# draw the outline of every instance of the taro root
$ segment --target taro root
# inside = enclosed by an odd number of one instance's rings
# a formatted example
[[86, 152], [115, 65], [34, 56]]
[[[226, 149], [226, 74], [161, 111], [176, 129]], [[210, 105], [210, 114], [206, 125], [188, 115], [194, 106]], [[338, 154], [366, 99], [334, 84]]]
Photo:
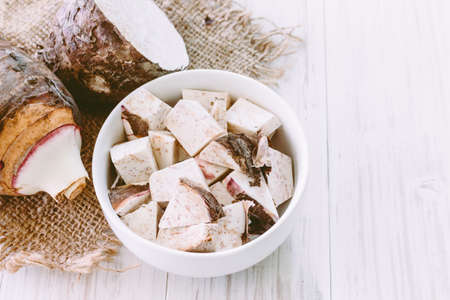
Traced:
[[197, 184], [185, 178], [181, 178], [178, 186], [173, 193], [175, 193], [174, 197], [169, 203], [159, 224], [159, 228], [167, 228], [180, 227], [213, 222], [224, 216], [224, 213], [222, 207], [210, 192]]
[[199, 158], [209, 162], [215, 164], [236, 170], [239, 170], [252, 178], [251, 185], [260, 186], [261, 176], [259, 169], [254, 166], [253, 159], [253, 154], [255, 147], [251, 140], [243, 134], [236, 134], [230, 133], [227, 135], [219, 138], [212, 142], [199, 154]]
[[160, 228], [156, 242], [163, 246], [183, 251], [194, 252], [213, 252], [215, 249], [213, 241], [214, 237], [217, 235], [218, 225], [216, 224], [209, 224], [202, 223], [194, 225], [182, 227], [166, 228]]
[[140, 206], [145, 203], [149, 202], [150, 198], [150, 194], [149, 185], [147, 184], [145, 185], [127, 185], [115, 187], [110, 190], [109, 195], [112, 207], [119, 216], [123, 216], [135, 210]]
[[241, 133], [246, 135], [255, 141], [260, 136], [266, 136], [271, 137], [281, 125], [281, 121], [272, 113], [260, 107], [245, 99], [241, 98], [234, 103], [226, 113], [226, 118], [228, 125], [228, 130], [234, 133]]
[[254, 158], [255, 165], [263, 170], [268, 186], [275, 204], [277, 207], [292, 197], [294, 191], [293, 180], [292, 159], [287, 155], [273, 148], [269, 147], [267, 136], [264, 136], [259, 138], [256, 154]]
[[222, 178], [228, 173], [229, 169], [225, 167], [219, 165], [213, 164], [209, 162], [196, 157], [195, 159], [203, 174], [208, 185], [210, 185], [216, 182]]
[[156, 161], [148, 137], [145, 137], [115, 145], [110, 150], [111, 159], [117, 171], [126, 184], [134, 184], [147, 182], [150, 175], [158, 169]]
[[209, 191], [209, 189], [201, 170], [196, 162], [193, 158], [188, 159], [152, 173], [149, 179], [152, 199], [157, 202], [163, 207], [166, 207], [172, 198], [176, 196], [175, 190], [178, 185], [181, 178], [187, 177], [197, 185]]
[[70, 91], [80, 100], [89, 101], [96, 99], [109, 103], [119, 101], [139, 86], [161, 74], [164, 70], [169, 71], [178, 70], [187, 67], [189, 60], [183, 40], [162, 10], [159, 9], [153, 1], [145, 0], [124, 1], [120, 0], [73, 0], [65, 2], [57, 13], [50, 37], [40, 52], [41, 57], [47, 64], [62, 80]]
[[149, 138], [154, 155], [158, 165], [158, 169], [163, 169], [172, 165], [175, 163], [177, 154], [177, 142], [175, 138], [171, 133], [167, 131], [157, 130], [150, 130], [148, 133]]
[[171, 108], [169, 105], [159, 99], [146, 89], [141, 88], [127, 96], [122, 105], [122, 123], [128, 140], [131, 140], [147, 136], [149, 130], [162, 130], [165, 128], [164, 121]]
[[182, 91], [182, 98], [185, 100], [193, 100], [199, 102], [213, 117], [218, 123], [221, 126], [226, 130], [227, 128], [226, 111], [229, 107], [231, 102], [231, 98], [228, 92], [217, 92], [200, 90], [184, 89]]
[[248, 208], [248, 234], [261, 234], [268, 230], [275, 224], [275, 220], [268, 210], [257, 201], [245, 193], [241, 193], [235, 196], [238, 201], [249, 201], [254, 204]]
[[223, 206], [233, 203], [235, 199], [233, 197], [228, 191], [226, 186], [223, 182], [219, 181], [212, 185], [210, 187], [211, 192], [215, 197], [219, 203]]
[[56, 199], [65, 198], [74, 199], [85, 186], [88, 175], [82, 163], [80, 155], [81, 141], [80, 129], [78, 125], [78, 109], [70, 94], [59, 80], [43, 63], [33, 60], [20, 50], [11, 46], [8, 42], [0, 41], [0, 88], [3, 92], [0, 96], [0, 156], [1, 160], [0, 181], [0, 195], [30, 195], [42, 191], [46, 192]]
[[250, 183], [251, 179], [245, 174], [238, 171], [233, 171], [223, 181], [226, 186], [229, 193], [238, 201], [245, 200], [252, 201], [255, 205], [249, 208], [249, 233], [253, 234], [256, 233], [260, 234], [264, 232], [269, 228], [277, 221], [279, 217], [270, 192], [264, 180], [261, 180], [261, 186], [251, 186]]
[[177, 139], [183, 148], [186, 150], [189, 155], [194, 156], [202, 150], [208, 143], [217, 138], [226, 134], [225, 129], [219, 125], [216, 121], [207, 111], [202, 105], [195, 101], [187, 100], [180, 100], [177, 103], [168, 114], [165, 123], [167, 127]]
[[246, 240], [247, 229], [248, 223], [247, 216], [246, 201], [238, 201], [240, 202], [233, 203], [223, 207], [224, 213], [224, 217], [218, 220], [218, 230], [216, 235], [213, 240], [215, 251], [222, 251], [228, 249], [234, 248], [242, 245]]
[[143, 205], [134, 211], [122, 217], [121, 220], [134, 232], [140, 236], [146, 239], [151, 240], [156, 240], [158, 229], [158, 223], [160, 218], [162, 214], [162, 211], [158, 204], [154, 200], [149, 203]]

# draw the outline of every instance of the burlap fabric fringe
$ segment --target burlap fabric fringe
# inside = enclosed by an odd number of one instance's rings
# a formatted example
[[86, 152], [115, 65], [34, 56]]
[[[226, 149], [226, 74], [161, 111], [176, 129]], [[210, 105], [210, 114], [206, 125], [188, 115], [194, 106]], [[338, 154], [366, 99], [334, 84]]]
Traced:
[[[100, 262], [112, 257], [120, 245], [108, 227], [94, 193], [93, 186], [90, 184], [76, 200], [57, 203], [48, 196], [43, 194], [26, 197], [0, 197], [0, 270], [5, 269], [13, 272], [25, 265], [33, 264], [75, 272], [86, 273], [91, 272]], [[185, 40], [191, 62], [190, 68], [211, 68], [228, 70], [257, 78], [266, 83], [274, 83], [282, 74], [282, 70], [271, 67], [269, 63], [293, 50], [297, 45], [298, 40], [290, 34], [291, 29], [276, 28], [272, 31], [262, 32], [260, 25], [241, 8], [230, 1], [184, 0], [156, 0], [156, 2], [167, 14]], [[0, 0], [0, 35], [32, 54], [49, 34], [49, 25], [61, 2], [57, 0]], [[95, 138], [108, 111], [94, 114], [85, 112], [89, 108], [81, 108], [84, 113], [82, 158], [89, 170]]]

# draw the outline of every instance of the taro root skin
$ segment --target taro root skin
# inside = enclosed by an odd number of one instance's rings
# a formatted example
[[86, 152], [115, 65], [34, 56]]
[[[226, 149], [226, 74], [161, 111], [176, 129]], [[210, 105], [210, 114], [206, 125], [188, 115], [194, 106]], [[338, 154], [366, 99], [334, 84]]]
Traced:
[[[58, 78], [41, 62], [33, 60], [18, 48], [11, 46], [9, 42], [0, 40], [0, 88], [2, 92], [0, 96], [0, 158], [2, 165], [0, 172], [0, 195], [18, 195], [22, 194], [13, 186], [13, 180], [16, 176], [19, 167], [35, 144], [56, 129], [66, 125], [77, 126], [79, 118], [78, 109], [72, 97]], [[76, 195], [85, 184], [85, 180], [77, 180], [73, 182], [67, 182], [66, 188], [71, 190], [70, 194]], [[78, 167], [84, 169], [80, 160]], [[79, 149], [76, 155], [79, 160]], [[53, 171], [57, 173], [58, 169]]]
[[[56, 20], [47, 43], [40, 52], [41, 57], [80, 101], [90, 101], [97, 99], [104, 103], [116, 103], [142, 84], [162, 74], [166, 70], [172, 70], [185, 68], [189, 61], [183, 41], [163, 12], [152, 1], [136, 0], [131, 3], [127, 1], [111, 1], [76, 0], [65, 2], [57, 13]], [[131, 31], [140, 30], [146, 40], [137, 44], [142, 47], [143, 42], [148, 42], [150, 48], [138, 50], [121, 33], [117, 27], [123, 27], [127, 18], [129, 23], [133, 23], [133, 19], [141, 19], [147, 17], [149, 24], [149, 28], [127, 28], [124, 32], [129, 35]], [[111, 17], [117, 19], [116, 14], [111, 15], [112, 11], [125, 5], [129, 7], [118, 12], [120, 24], [115, 25], [105, 16], [107, 11]], [[167, 56], [173, 51], [173, 61], [178, 63], [176, 67], [167, 64]], [[150, 36], [155, 30], [164, 31], [162, 40], [157, 41], [162, 37], [156, 33], [154, 39]], [[142, 6], [140, 12], [132, 18], [127, 16], [135, 11], [137, 6]], [[152, 52], [151, 48], [152, 44], [156, 50]], [[154, 54], [158, 49], [161, 53]], [[103, 10], [99, 8], [101, 3]], [[138, 35], [133, 33], [134, 38]]]

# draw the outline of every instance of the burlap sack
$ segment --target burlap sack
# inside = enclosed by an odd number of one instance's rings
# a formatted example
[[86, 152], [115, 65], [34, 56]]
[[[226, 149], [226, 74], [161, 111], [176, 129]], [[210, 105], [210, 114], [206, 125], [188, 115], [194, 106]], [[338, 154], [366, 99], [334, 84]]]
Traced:
[[[93, 186], [90, 184], [76, 200], [57, 203], [45, 194], [26, 197], [0, 197], [0, 269], [6, 269], [13, 272], [28, 264], [33, 264], [75, 272], [86, 273], [92, 271], [100, 262], [113, 256], [120, 245], [108, 227], [94, 193]], [[242, 9], [230, 1], [184, 0], [156, 0], [155, 2], [164, 10], [185, 40], [191, 63], [190, 68], [210, 68], [227, 70], [255, 77], [266, 83], [274, 83], [282, 74], [282, 70], [270, 67], [270, 63], [279, 57], [291, 51], [296, 42], [289, 29], [275, 29], [270, 32], [262, 32], [259, 25]], [[52, 17], [61, 4], [59, 0], [0, 0], [0, 36], [33, 53], [48, 35]], [[89, 171], [96, 136], [108, 112], [85, 112], [90, 109], [82, 106], [84, 113], [82, 158]]]

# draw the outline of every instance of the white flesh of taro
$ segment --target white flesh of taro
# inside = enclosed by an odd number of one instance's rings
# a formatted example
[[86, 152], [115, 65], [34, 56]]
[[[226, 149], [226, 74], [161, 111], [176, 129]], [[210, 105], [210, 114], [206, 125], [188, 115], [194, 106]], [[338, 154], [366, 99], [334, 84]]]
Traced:
[[270, 149], [267, 136], [261, 136], [258, 140], [257, 149], [256, 153], [253, 158], [253, 162], [255, 167], [259, 168], [265, 166], [269, 167], [271, 166], [270, 153], [269, 149]]
[[212, 185], [210, 187], [211, 192], [220, 204], [224, 206], [230, 204], [234, 201], [234, 199], [228, 191], [225, 184], [224, 183], [219, 181]]
[[281, 126], [281, 121], [273, 114], [267, 111], [245, 99], [240, 98], [236, 101], [227, 112], [226, 115], [229, 131], [236, 133], [242, 133], [255, 140], [261, 135], [270, 136], [275, 132], [275, 130]]
[[198, 102], [187, 100], [180, 100], [172, 109], [167, 116], [165, 123], [167, 127], [177, 139], [183, 148], [187, 151], [189, 155], [194, 156], [205, 146], [211, 141], [226, 134], [226, 132]]
[[235, 170], [240, 170], [241, 168], [239, 164], [235, 161], [230, 151], [225, 147], [221, 144], [215, 141], [212, 141], [202, 150], [198, 156], [201, 159], [214, 164]]
[[288, 156], [268, 146], [267, 137], [261, 137], [258, 143], [257, 153], [254, 160], [257, 167], [267, 166], [271, 168], [266, 174], [267, 184], [273, 199], [276, 206], [278, 206], [292, 197], [294, 191], [293, 180], [292, 159]]
[[124, 223], [134, 232], [140, 236], [146, 239], [151, 240], [156, 240], [158, 227], [158, 223], [162, 213], [162, 211], [158, 204], [154, 201], [151, 201], [150, 203], [142, 205], [141, 207], [134, 211], [126, 215], [121, 218]]
[[164, 208], [176, 194], [176, 188], [179, 184], [180, 178], [188, 178], [203, 188], [209, 191], [209, 189], [202, 172], [194, 159], [192, 158], [155, 172], [151, 175], [149, 180], [152, 199], [160, 203]]
[[153, 152], [155, 158], [158, 165], [159, 169], [163, 169], [169, 166], [174, 164], [176, 159], [177, 142], [174, 136], [170, 132], [166, 131], [154, 131], [150, 130], [148, 134]]
[[239, 202], [227, 205], [223, 207], [224, 212], [225, 216], [219, 219], [217, 223], [218, 225], [218, 231], [217, 235], [213, 239], [215, 251], [220, 251], [237, 247], [242, 245], [243, 241], [242, 238], [246, 231], [247, 221], [246, 210], [244, 206], [244, 201], [239, 201]]
[[229, 169], [225, 167], [213, 164], [199, 158], [195, 158], [195, 159], [201, 170], [205, 178], [208, 185], [212, 184], [213, 183], [221, 178], [227, 173]]
[[199, 102], [213, 117], [224, 129], [227, 129], [226, 112], [230, 105], [231, 99], [227, 92], [217, 92], [198, 90], [186, 89], [182, 89], [182, 96], [184, 100], [193, 100]]
[[208, 200], [190, 186], [180, 181], [180, 182], [177, 186], [172, 188], [176, 194], [174, 196], [169, 203], [159, 224], [159, 228], [167, 228], [180, 227], [194, 225], [201, 223], [208, 223], [217, 220], [215, 207], [218, 207], [223, 216], [222, 208], [218, 202], [216, 201], [209, 206], [207, 202]]
[[158, 64], [163, 70], [175, 70], [185, 68], [190, 63], [183, 39], [161, 9], [153, 1], [143, 0], [124, 1], [122, 0], [95, 0], [95, 2], [105, 16], [118, 30], [124, 37], [128, 41], [145, 57], [150, 61]]
[[[170, 106], [155, 96], [150, 92], [144, 88], [140, 88], [135, 91], [126, 97], [122, 105], [125, 110], [132, 114], [139, 116], [142, 120], [146, 122], [149, 130], [161, 130], [165, 128], [164, 121], [171, 108]], [[122, 119], [124, 127], [126, 133], [129, 138], [133, 136], [133, 133], [130, 125], [127, 120]]]
[[16, 174], [13, 179], [13, 186], [20, 193], [24, 195], [29, 195], [34, 194], [40, 191], [45, 191], [54, 198], [59, 194], [67, 189], [77, 190], [72, 184], [78, 181], [81, 185], [84, 181], [79, 179], [89, 178], [80, 157], [81, 141], [80, 129], [74, 125], [64, 125], [49, 133], [33, 146], [17, 170]]
[[110, 150], [111, 159], [118, 172], [126, 184], [137, 184], [146, 182], [152, 173], [157, 170], [157, 166], [151, 147], [150, 142], [148, 137], [144, 137], [135, 140], [116, 145]]
[[183, 227], [160, 229], [157, 238], [157, 243], [167, 247], [183, 251], [198, 252], [210, 252], [214, 251], [214, 245], [212, 241], [217, 232], [218, 224], [208, 224], [202, 223], [200, 224]]
[[262, 179], [260, 182], [260, 186], [251, 186], [250, 183], [253, 180], [245, 174], [241, 172], [237, 171], [233, 171], [223, 181], [231, 195], [235, 197], [239, 194], [243, 193], [247, 195], [259, 203], [270, 215], [274, 221], [277, 221], [279, 217], [271, 195], [266, 182]]

